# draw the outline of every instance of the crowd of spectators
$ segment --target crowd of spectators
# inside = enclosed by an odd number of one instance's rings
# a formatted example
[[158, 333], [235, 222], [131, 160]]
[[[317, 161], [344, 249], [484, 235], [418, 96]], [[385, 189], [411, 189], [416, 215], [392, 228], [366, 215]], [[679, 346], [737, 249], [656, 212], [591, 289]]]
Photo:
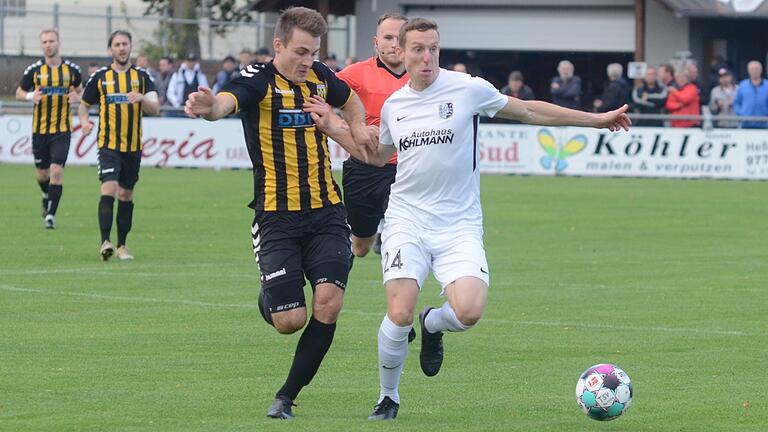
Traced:
[[[550, 84], [549, 95], [539, 95], [539, 99], [544, 99], [568, 108], [605, 112], [630, 104], [631, 112], [642, 114], [699, 115], [710, 113], [715, 116], [714, 126], [722, 128], [768, 128], [768, 122], [720, 118], [720, 116], [768, 117], [768, 82], [764, 77], [762, 64], [758, 61], [750, 61], [746, 68], [747, 78], [736, 83], [734, 70], [721, 57], [715, 56], [709, 71], [709, 86], [702, 85], [697, 61], [690, 59], [678, 64], [677, 68], [670, 63], [647, 67], [644, 78], [633, 85], [624, 76], [624, 69], [620, 63], [610, 63], [606, 69], [606, 80], [600, 95], [592, 99], [584, 93], [581, 78], [576, 73], [573, 63], [567, 60], [560, 61]], [[169, 115], [184, 106], [188, 96], [200, 86], [211, 87], [215, 94], [238, 74], [240, 70], [255, 62], [269, 62], [273, 56], [266, 47], [253, 52], [244, 48], [237, 57], [226, 55], [211, 82], [202, 69], [196, 54], [188, 54], [176, 69], [170, 57], [160, 58], [155, 69], [146, 55], [140, 53], [133, 62], [148, 72], [158, 90], [161, 106], [177, 110], [168, 109]], [[514, 70], [508, 76], [507, 83], [499, 90], [504, 94], [524, 100], [531, 100], [537, 97], [525, 81], [522, 71]], [[639, 126], [698, 127], [702, 122], [694, 119], [678, 119], [670, 120], [641, 118], [634, 121]], [[348, 57], [341, 63], [335, 55], [331, 54], [322, 61], [336, 72], [357, 61], [354, 57]], [[455, 63], [447, 67], [454, 71], [477, 74], [462, 63]], [[100, 67], [92, 63], [88, 69], [88, 76]]]

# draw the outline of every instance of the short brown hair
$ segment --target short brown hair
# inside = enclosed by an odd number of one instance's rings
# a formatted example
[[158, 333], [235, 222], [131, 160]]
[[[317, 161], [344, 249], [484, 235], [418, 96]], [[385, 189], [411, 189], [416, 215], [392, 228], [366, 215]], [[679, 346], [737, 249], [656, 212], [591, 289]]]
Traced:
[[659, 67], [659, 69], [665, 69], [669, 74], [674, 76], [675, 74], [675, 70], [673, 66], [671, 64], [665, 63], [666, 64], [661, 64]]
[[377, 22], [377, 26], [381, 25], [384, 21], [388, 19], [399, 20], [407, 23], [408, 22], [408, 18], [404, 15], [396, 12], [386, 12], [378, 18]]
[[406, 34], [411, 31], [415, 31], [424, 32], [431, 30], [437, 31], [439, 37], [438, 25], [433, 21], [429, 20], [425, 18], [416, 18], [409, 21], [401, 27], [399, 35], [399, 44], [401, 48], [405, 48], [406, 38]]
[[292, 36], [294, 28], [298, 28], [308, 33], [313, 37], [320, 37], [327, 33], [327, 24], [325, 20], [319, 12], [305, 7], [292, 7], [285, 10], [279, 17], [276, 24], [274, 37], [281, 40], [286, 45]]
[[45, 34], [50, 33], [52, 33], [56, 35], [57, 40], [60, 40], [60, 36], [58, 30], [54, 28], [46, 28], [42, 30], [41, 31], [39, 35], [40, 37]]

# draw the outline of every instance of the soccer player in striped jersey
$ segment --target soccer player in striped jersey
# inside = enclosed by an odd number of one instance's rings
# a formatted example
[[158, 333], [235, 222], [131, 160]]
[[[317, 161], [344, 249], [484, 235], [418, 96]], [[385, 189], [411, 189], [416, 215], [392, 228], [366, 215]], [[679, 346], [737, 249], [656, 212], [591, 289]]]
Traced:
[[133, 190], [138, 181], [142, 151], [142, 114], [159, 115], [158, 97], [154, 84], [146, 71], [131, 64], [130, 59], [132, 38], [129, 32], [117, 30], [109, 37], [108, 46], [113, 58], [112, 64], [97, 71], [90, 77], [86, 85], [78, 112], [84, 135], [89, 135], [93, 127], [88, 117], [89, 107], [99, 103], [98, 156], [98, 170], [101, 183], [101, 194], [98, 210], [98, 217], [101, 234], [100, 254], [103, 261], [108, 260], [115, 251], [110, 239], [115, 197], [118, 201], [116, 218], [117, 232], [117, 257], [122, 260], [130, 260], [134, 258], [126, 246], [127, 236], [132, 227], [133, 205]]
[[63, 171], [69, 151], [71, 134], [70, 103], [77, 103], [82, 92], [82, 80], [80, 67], [62, 58], [59, 53], [60, 41], [58, 32], [54, 29], [43, 29], [39, 35], [44, 58], [30, 65], [25, 71], [20, 84], [16, 91], [16, 99], [31, 101], [35, 104], [33, 116], [32, 144], [37, 180], [43, 194], [41, 210], [45, 228], [50, 229], [55, 228], [55, 217], [63, 191]]
[[[350, 65], [336, 75], [343, 80], [359, 95], [366, 112], [366, 124], [379, 126], [381, 108], [387, 98], [395, 91], [407, 84], [408, 76], [402, 61], [395, 53], [400, 29], [407, 19], [404, 15], [393, 13], [388, 13], [381, 16], [378, 21], [376, 34], [373, 38], [376, 55], [366, 60]], [[355, 256], [362, 257], [368, 253], [376, 238], [377, 230], [386, 210], [390, 187], [395, 180], [397, 157], [396, 153], [382, 168], [366, 164], [352, 156], [344, 162], [342, 180], [344, 200], [352, 233], [352, 251]]]
[[[295, 333], [303, 328], [287, 378], [267, 412], [269, 418], [288, 419], [293, 417], [292, 406], [301, 389], [310, 383], [332, 343], [347, 281], [351, 261], [350, 232], [339, 188], [333, 179], [326, 136], [316, 129], [312, 116], [303, 110], [303, 104], [313, 95], [322, 96], [332, 105], [341, 109], [353, 133], [363, 142], [368, 139], [375, 143], [364, 123], [364, 111], [356, 94], [325, 65], [315, 59], [320, 47], [320, 37], [327, 32], [327, 24], [319, 12], [302, 7], [293, 7], [282, 13], [276, 25], [273, 43], [275, 56], [272, 62], [248, 65], [215, 96], [205, 87], [191, 94], [185, 108], [188, 114], [212, 121], [240, 112], [247, 146], [253, 164], [254, 182], [254, 199], [249, 206], [256, 212], [251, 229], [254, 251], [261, 275], [259, 306], [264, 319], [282, 334]], [[305, 277], [313, 288], [312, 315], [307, 323], [307, 309], [304, 293]]]

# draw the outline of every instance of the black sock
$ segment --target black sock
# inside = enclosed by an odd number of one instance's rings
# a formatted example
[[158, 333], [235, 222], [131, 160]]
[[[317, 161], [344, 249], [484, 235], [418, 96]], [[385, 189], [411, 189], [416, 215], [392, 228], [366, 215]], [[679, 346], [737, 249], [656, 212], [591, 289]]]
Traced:
[[117, 213], [117, 217], [116, 217], [118, 237], [117, 244], [118, 247], [125, 245], [127, 236], [131, 229], [132, 225], [132, 218], [134, 205], [132, 201], [122, 201], [118, 200]]
[[102, 242], [109, 240], [112, 225], [113, 215], [114, 197], [102, 195], [99, 202], [98, 211], [99, 226], [101, 232]]
[[59, 184], [51, 184], [49, 188], [49, 201], [47, 209], [48, 214], [55, 215], [63, 192], [63, 185]]
[[304, 386], [308, 385], [317, 372], [322, 361], [329, 349], [333, 340], [336, 324], [324, 324], [311, 317], [297, 345], [293, 363], [285, 383], [277, 393], [277, 397], [285, 397], [293, 401]]
[[50, 180], [46, 180], [42, 182], [38, 180], [38, 183], [41, 190], [44, 196], [46, 199], [49, 192], [49, 188]]
[[43, 211], [47, 213], [49, 204], [49, 180], [45, 180], [44, 182], [38, 181], [38, 184], [42, 192], [42, 199]]

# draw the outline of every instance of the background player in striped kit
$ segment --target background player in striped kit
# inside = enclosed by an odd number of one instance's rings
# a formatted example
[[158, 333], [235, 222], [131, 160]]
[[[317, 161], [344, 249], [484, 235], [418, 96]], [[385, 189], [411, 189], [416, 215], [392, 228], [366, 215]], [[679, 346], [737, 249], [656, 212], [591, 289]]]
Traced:
[[43, 29], [39, 35], [44, 58], [29, 66], [25, 71], [19, 87], [16, 91], [16, 99], [32, 101], [35, 105], [33, 116], [32, 144], [38, 183], [43, 194], [41, 212], [44, 219], [44, 226], [49, 229], [55, 228], [55, 217], [63, 191], [63, 171], [69, 151], [71, 133], [70, 104], [78, 102], [82, 89], [82, 80], [80, 68], [75, 64], [61, 58], [59, 53], [60, 41], [58, 33], [55, 29]]
[[113, 216], [114, 200], [118, 198], [117, 223], [117, 257], [127, 261], [134, 258], [126, 246], [127, 236], [132, 227], [133, 205], [133, 190], [139, 178], [142, 147], [142, 114], [159, 115], [158, 96], [153, 83], [147, 72], [130, 64], [131, 44], [132, 39], [130, 33], [118, 29], [110, 36], [108, 46], [113, 58], [112, 64], [95, 72], [88, 80], [78, 112], [84, 135], [89, 135], [94, 125], [88, 119], [88, 111], [91, 104], [99, 104], [98, 159], [99, 178], [102, 183], [98, 214], [101, 237], [100, 253], [102, 260], [107, 261], [115, 251], [110, 239]]

